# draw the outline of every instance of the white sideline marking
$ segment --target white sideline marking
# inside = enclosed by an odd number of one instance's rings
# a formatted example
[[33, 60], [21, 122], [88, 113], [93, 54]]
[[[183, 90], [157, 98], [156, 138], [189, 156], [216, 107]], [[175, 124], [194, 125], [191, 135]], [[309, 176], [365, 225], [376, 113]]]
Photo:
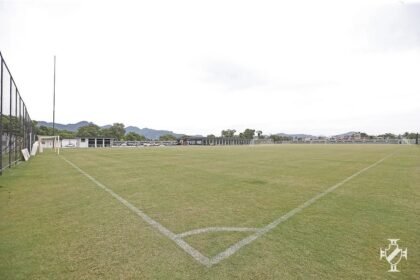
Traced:
[[228, 231], [235, 232], [255, 232], [259, 230], [259, 228], [252, 228], [232, 227], [207, 227], [209, 228], [205, 228], [197, 229], [182, 233], [178, 234], [177, 237], [184, 237], [192, 235], [200, 234], [210, 232]]
[[224, 259], [229, 257], [235, 253], [244, 246], [249, 244], [265, 234], [276, 227], [283, 222], [287, 220], [307, 207], [311, 205], [324, 196], [333, 191], [339, 187], [362, 173], [379, 164], [394, 154], [395, 153], [391, 153], [383, 158], [348, 177], [342, 181], [327, 189], [323, 192], [315, 196], [287, 213], [266, 226], [260, 229], [255, 233], [241, 240], [224, 251], [220, 253], [214, 257], [210, 259], [210, 266], [218, 263]]
[[98, 181], [93, 177], [85, 172], [73, 163], [61, 156], [64, 160], [78, 171], [89, 179], [99, 187], [107, 192], [124, 205], [129, 209], [140, 217], [146, 222], [167, 237], [173, 241], [181, 248], [190, 255], [197, 261], [205, 266], [210, 267], [210, 263], [209, 258], [206, 257], [179, 237], [174, 233], [147, 215], [143, 212], [127, 201]]

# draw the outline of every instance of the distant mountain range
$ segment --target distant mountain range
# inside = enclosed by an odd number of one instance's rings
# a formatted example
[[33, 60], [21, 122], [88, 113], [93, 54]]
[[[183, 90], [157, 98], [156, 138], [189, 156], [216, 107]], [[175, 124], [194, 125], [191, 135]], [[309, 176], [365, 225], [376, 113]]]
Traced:
[[[69, 131], [76, 132], [80, 127], [85, 126], [89, 124], [90, 123], [86, 121], [82, 121], [74, 124], [63, 124], [55, 123], [55, 128], [59, 130], [65, 130]], [[38, 121], [38, 126], [40, 126], [53, 127], [53, 123], [49, 122], [42, 121]]]
[[[275, 135], [286, 137], [299, 138], [305, 139], [306, 138], [316, 138], [319, 136], [304, 134], [293, 134], [279, 133]], [[340, 138], [348, 136], [351, 136], [357, 133], [359, 132], [357, 132], [351, 131], [346, 133], [335, 135], [332, 137]]]
[[126, 133], [130, 132], [134, 132], [138, 134], [142, 135], [149, 139], [159, 139], [159, 137], [163, 135], [170, 134], [178, 138], [179, 137], [183, 136], [185, 134], [178, 134], [171, 131], [165, 130], [158, 130], [147, 128], [143, 128], [141, 129], [137, 127], [133, 126], [129, 126], [124, 129], [126, 129]]
[[[127, 134], [129, 132], [134, 132], [138, 134], [142, 135], [149, 139], [158, 139], [161, 135], [169, 134], [173, 135], [178, 138], [186, 134], [173, 133], [173, 131], [165, 130], [158, 130], [147, 128], [139, 128], [135, 126], [129, 126], [125, 128]], [[60, 130], [66, 130], [76, 132], [80, 127], [85, 126], [91, 123], [87, 121], [82, 121], [77, 123], [71, 124], [64, 124], [56, 123], [55, 127]], [[305, 139], [306, 138], [314, 138], [318, 136], [303, 134], [294, 134], [278, 133], [274, 135], [286, 137], [299, 138]], [[38, 121], [38, 126], [52, 127], [52, 122]], [[357, 132], [348, 132], [339, 135], [335, 135], [335, 137], [352, 135]], [[106, 126], [101, 126], [101, 128], [108, 128], [112, 125], [104, 125]], [[195, 135], [193, 136], [201, 137], [201, 135]]]
[[303, 138], [301, 139], [308, 138], [312, 138], [317, 137], [317, 136], [305, 134], [289, 134], [283, 133], [279, 133], [274, 135], [285, 137], [298, 138]]
[[[134, 132], [144, 136], [149, 139], [158, 139], [160, 136], [168, 134], [174, 135], [176, 137], [180, 137], [185, 134], [180, 134], [167, 130], [158, 130], [147, 128], [140, 128], [133, 126], [129, 126], [125, 128], [127, 134], [129, 132]], [[55, 123], [55, 128], [56, 128], [60, 130], [65, 130], [75, 132], [81, 127], [84, 126], [91, 124], [87, 121], [82, 121], [74, 124], [65, 124]], [[54, 125], [50, 122], [40, 121], [38, 121], [38, 126], [42, 126], [51, 127]], [[112, 126], [110, 125], [107, 125], [103, 126], [99, 126], [102, 128], [108, 128]]]
[[334, 137], [342, 137], [351, 136], [359, 132], [350, 131], [352, 132], [349, 132], [337, 135], [334, 135]]

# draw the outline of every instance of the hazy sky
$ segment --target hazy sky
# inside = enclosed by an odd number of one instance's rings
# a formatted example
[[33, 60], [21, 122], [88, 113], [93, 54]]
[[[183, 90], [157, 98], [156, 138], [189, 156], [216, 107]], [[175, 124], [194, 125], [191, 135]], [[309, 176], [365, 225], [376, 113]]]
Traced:
[[85, 0], [77, 1], [40, 0], [22, 1], [0, 0], [0, 47], [33, 119], [52, 121], [53, 56], [57, 54], [56, 121], [60, 123], [72, 123], [86, 119], [102, 125], [114, 122], [191, 134], [219, 134], [222, 129], [232, 128], [239, 131], [248, 128], [261, 129], [265, 134], [281, 132], [330, 135], [355, 130], [370, 133], [420, 131], [420, 3], [416, 1], [373, 0], [329, 1], [302, 0], [298, 1], [234, 1], [228, 0], [197, 1], [124, 1]]

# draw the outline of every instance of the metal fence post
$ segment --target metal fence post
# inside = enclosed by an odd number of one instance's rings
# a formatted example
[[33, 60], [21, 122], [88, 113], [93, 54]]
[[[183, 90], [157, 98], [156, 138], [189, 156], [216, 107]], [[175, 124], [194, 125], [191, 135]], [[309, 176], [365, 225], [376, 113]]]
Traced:
[[8, 133], [9, 145], [8, 155], [9, 153], [9, 168], [11, 168], [11, 159], [12, 153], [11, 155], [12, 141], [11, 137], [12, 135], [11, 125], [12, 109], [12, 80], [13, 82], [11, 75], [8, 76], [10, 76], [9, 83], [10, 99], [9, 116], [9, 129]]
[[[15, 133], [14, 142], [15, 158], [14, 156], [15, 165], [17, 165], [18, 153], [18, 147], [17, 149], [18, 141], [18, 137], [16, 136], [19, 136], [17, 132], [17, 128], [18, 127], [14, 128]], [[15, 93], [15, 120], [13, 123], [17, 125], [18, 124], [17, 119], [17, 101], [18, 91], [16, 86], [14, 83]]]
[[[32, 122], [26, 107], [9, 69], [3, 57], [0, 51], [0, 135], [1, 139], [0, 144], [0, 176], [3, 170], [8, 167], [11, 168], [14, 162], [15, 166], [20, 159], [21, 161], [20, 152], [23, 148], [28, 148], [29, 153], [31, 150], [32, 138], [36, 136], [32, 134]], [[5, 81], [9, 81], [9, 88], [5, 85]], [[10, 100], [5, 100], [8, 95]], [[7, 113], [7, 106], [9, 106], [9, 110]], [[4, 75], [9, 74], [9, 78]]]
[[1, 53], [0, 54], [0, 138], [1, 136], [0, 143], [0, 175], [2, 174], [3, 166], [3, 59]]

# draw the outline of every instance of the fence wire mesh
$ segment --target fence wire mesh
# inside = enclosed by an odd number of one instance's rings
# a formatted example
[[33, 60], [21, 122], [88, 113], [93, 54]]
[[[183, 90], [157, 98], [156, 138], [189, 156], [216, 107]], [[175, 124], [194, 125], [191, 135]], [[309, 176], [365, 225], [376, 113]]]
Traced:
[[32, 122], [25, 104], [21, 96], [11, 73], [0, 51], [0, 133], [1, 137], [0, 146], [0, 175], [4, 169], [11, 167], [16, 164], [22, 159], [21, 150], [27, 148], [30, 153], [31, 147], [35, 136], [33, 132], [33, 127]]

